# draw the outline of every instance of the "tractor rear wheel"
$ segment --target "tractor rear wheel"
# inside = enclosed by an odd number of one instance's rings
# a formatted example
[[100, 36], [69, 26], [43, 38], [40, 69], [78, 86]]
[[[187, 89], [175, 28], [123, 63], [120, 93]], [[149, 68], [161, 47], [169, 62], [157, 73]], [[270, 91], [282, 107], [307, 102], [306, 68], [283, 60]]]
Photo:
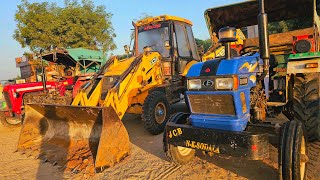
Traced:
[[[195, 150], [193, 149], [179, 146], [175, 146], [167, 143], [167, 135], [166, 130], [165, 130], [163, 138], [163, 148], [166, 156], [168, 160], [175, 163], [175, 164], [182, 165], [186, 164], [193, 160], [195, 156]], [[182, 113], [183, 112], [178, 112], [171, 117], [168, 122], [184, 122], [186, 121], [182, 119], [188, 117], [188, 114]]]
[[281, 139], [280, 137], [279, 156], [279, 170], [280, 180], [293, 180], [291, 179], [300, 180], [304, 180], [306, 176], [307, 171], [306, 170], [308, 160], [307, 151], [307, 146], [306, 139], [302, 123], [298, 121], [293, 120], [285, 123], [282, 128]]
[[165, 125], [167, 121], [170, 116], [170, 106], [168, 101], [164, 93], [159, 91], [152, 91], [147, 97], [144, 102], [143, 109], [142, 119], [144, 122], [144, 126], [147, 131], [152, 134], [155, 135], [162, 133], [164, 130]]
[[299, 74], [294, 77], [293, 92], [293, 102], [294, 120], [298, 120], [304, 124], [306, 129], [306, 134], [308, 142], [308, 156], [309, 160], [307, 170], [307, 179], [320, 179], [320, 158], [319, 154], [320, 150], [320, 73], [312, 73], [308, 74]]

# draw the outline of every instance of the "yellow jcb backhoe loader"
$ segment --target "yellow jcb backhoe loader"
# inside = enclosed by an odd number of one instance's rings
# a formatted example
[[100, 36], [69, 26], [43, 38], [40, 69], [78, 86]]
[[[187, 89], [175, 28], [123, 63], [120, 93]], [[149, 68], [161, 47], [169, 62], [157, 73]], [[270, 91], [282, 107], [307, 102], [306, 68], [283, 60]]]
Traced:
[[91, 82], [85, 85], [75, 98], [71, 106], [67, 106], [43, 104], [28, 104], [25, 108], [25, 118], [18, 144], [18, 151], [39, 157], [55, 164], [61, 165], [67, 171], [77, 172], [81, 171], [93, 173], [110, 166], [127, 156], [130, 148], [128, 133], [121, 120], [126, 112], [141, 114], [147, 130], [153, 134], [161, 133], [169, 116], [170, 105], [180, 101], [180, 95], [184, 93], [185, 89], [184, 77], [191, 65], [197, 62], [199, 58], [191, 27], [192, 23], [185, 19], [172, 16], [165, 15], [156, 17], [147, 18], [134, 23], [135, 31], [134, 57], [121, 60], [113, 59], [108, 61], [99, 73], [94, 76]]

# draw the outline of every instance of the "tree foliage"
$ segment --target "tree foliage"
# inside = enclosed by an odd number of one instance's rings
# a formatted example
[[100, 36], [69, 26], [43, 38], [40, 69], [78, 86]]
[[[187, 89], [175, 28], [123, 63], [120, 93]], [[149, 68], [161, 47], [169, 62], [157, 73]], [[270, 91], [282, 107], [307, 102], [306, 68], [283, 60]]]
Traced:
[[101, 50], [106, 51], [116, 49], [113, 39], [115, 36], [114, 30], [111, 22], [112, 14], [106, 12], [105, 6], [95, 6], [91, 0], [82, 0], [80, 4], [77, 0], [65, 0], [64, 7], [60, 7], [53, 3], [44, 2], [40, 3], [30, 3], [26, 0], [23, 0], [15, 14], [15, 19], [17, 23], [17, 28], [14, 33], [13, 37], [20, 43], [22, 47], [29, 47], [31, 51], [39, 51], [39, 49], [49, 50], [55, 47], [75, 48], [80, 47], [97, 50]]
[[[142, 13], [138, 18], [134, 18], [133, 21], [135, 23], [138, 21], [143, 19], [152, 17], [150, 14], [146, 13]], [[132, 31], [130, 36], [132, 41], [133, 39], [134, 41], [135, 36], [135, 32], [133, 31]]]
[[202, 40], [197, 38], [195, 38], [195, 39], [197, 46], [201, 47], [202, 45], [204, 52], [208, 52], [207, 51], [210, 47], [212, 44], [212, 43], [211, 39]]
[[312, 27], [312, 22], [313, 24], [312, 18], [308, 17], [304, 17], [302, 18], [292, 19], [288, 20], [284, 20], [276, 22], [272, 22], [268, 24], [268, 30], [270, 34], [273, 34], [286, 32], [305, 28]]

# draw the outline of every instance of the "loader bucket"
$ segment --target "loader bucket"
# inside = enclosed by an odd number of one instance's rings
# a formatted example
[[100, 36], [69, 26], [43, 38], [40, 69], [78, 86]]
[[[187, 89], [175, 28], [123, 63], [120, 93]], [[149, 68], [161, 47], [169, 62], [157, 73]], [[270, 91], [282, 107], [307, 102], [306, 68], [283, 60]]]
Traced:
[[91, 174], [95, 172], [99, 172], [105, 168], [112, 166], [126, 156], [129, 151], [129, 139], [127, 131], [121, 120], [118, 117], [113, 108], [109, 107], [102, 108], [98, 107], [65, 106], [61, 105], [35, 104], [29, 104], [25, 106], [25, 117], [19, 138], [17, 150], [30, 156], [34, 156], [41, 159], [58, 165], [66, 171], [77, 173], [81, 172]]

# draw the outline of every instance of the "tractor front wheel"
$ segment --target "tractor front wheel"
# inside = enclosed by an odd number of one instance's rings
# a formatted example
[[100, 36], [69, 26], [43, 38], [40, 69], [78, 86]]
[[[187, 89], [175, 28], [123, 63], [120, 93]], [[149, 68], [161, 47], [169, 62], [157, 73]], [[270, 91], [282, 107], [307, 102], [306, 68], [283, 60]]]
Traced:
[[[195, 156], [195, 150], [193, 149], [179, 146], [175, 146], [170, 144], [168, 144], [167, 137], [168, 139], [167, 135], [166, 130], [165, 130], [163, 138], [163, 148], [166, 156], [168, 160], [175, 163], [175, 164], [182, 165], [186, 164], [193, 160]], [[181, 112], [178, 112], [171, 117], [168, 122], [187, 122], [182, 118], [187, 118], [188, 116], [189, 115]]]
[[15, 117], [8, 117], [3, 113], [5, 112], [0, 112], [0, 120], [3, 125], [4, 126], [10, 128], [20, 127], [21, 125], [21, 118]]
[[152, 134], [155, 135], [162, 133], [164, 130], [165, 125], [170, 115], [170, 106], [168, 101], [164, 93], [159, 91], [152, 91], [147, 97], [144, 102], [143, 109], [142, 119], [145, 123], [144, 126], [147, 131]]
[[303, 180], [306, 178], [308, 157], [307, 154], [307, 146], [305, 133], [302, 122], [297, 121], [290, 121], [286, 122], [282, 128], [281, 139], [280, 137], [279, 156], [279, 168], [280, 180], [293, 180], [291, 179], [299, 180]]

